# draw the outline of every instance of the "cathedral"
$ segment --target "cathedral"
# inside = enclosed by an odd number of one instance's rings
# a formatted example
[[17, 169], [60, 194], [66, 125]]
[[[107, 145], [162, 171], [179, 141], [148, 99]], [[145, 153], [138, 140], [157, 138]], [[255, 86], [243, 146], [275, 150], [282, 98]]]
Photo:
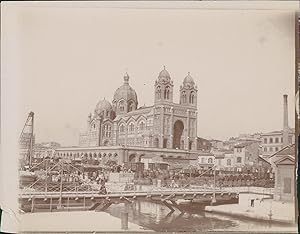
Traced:
[[79, 145], [81, 147], [119, 146], [128, 147], [159, 148], [189, 150], [193, 151], [197, 149], [197, 87], [190, 73], [184, 78], [179, 90], [179, 103], [173, 102], [174, 88], [172, 79], [169, 73], [165, 68], [159, 74], [154, 84], [154, 105], [138, 107], [138, 98], [136, 93], [129, 83], [129, 75], [125, 74], [123, 83], [115, 92], [111, 102], [105, 99], [98, 102], [93, 114], [89, 114], [87, 121], [87, 128], [85, 132], [80, 134]]

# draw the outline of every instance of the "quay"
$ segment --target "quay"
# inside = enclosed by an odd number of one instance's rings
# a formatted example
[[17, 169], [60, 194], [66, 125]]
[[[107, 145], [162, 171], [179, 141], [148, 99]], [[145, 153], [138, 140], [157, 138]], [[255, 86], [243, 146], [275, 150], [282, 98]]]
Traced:
[[277, 201], [273, 199], [273, 195], [265, 195], [250, 193], [239, 193], [239, 200], [238, 204], [225, 204], [217, 206], [207, 206], [203, 209], [208, 212], [230, 216], [235, 217], [242, 217], [257, 220], [264, 221], [268, 221], [280, 223], [285, 224], [295, 224], [296, 220], [295, 211], [295, 207], [294, 203], [290, 202]]

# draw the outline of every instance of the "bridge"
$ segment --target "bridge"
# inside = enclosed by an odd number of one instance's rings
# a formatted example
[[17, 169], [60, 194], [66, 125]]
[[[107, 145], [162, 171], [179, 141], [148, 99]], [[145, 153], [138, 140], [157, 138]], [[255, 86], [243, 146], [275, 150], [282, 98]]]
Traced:
[[184, 189], [171, 189], [169, 190], [135, 191], [115, 191], [112, 193], [100, 194], [95, 191], [69, 192], [45, 192], [27, 191], [20, 194], [19, 199], [21, 206], [21, 210], [25, 212], [42, 212], [67, 211], [90, 210], [103, 211], [113, 204], [126, 203], [133, 203], [137, 201], [144, 201], [160, 203], [169, 208], [171, 212], [175, 212], [175, 208], [182, 213], [184, 213], [178, 202], [183, 201], [196, 202], [204, 205], [228, 203], [238, 203], [238, 193], [224, 190]]

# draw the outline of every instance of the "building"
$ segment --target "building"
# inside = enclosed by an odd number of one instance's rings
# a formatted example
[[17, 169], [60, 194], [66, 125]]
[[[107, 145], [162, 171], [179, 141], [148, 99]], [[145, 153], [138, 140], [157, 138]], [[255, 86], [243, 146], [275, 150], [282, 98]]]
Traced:
[[154, 105], [148, 106], [138, 107], [138, 98], [136, 92], [129, 84], [129, 77], [127, 73], [124, 77], [124, 83], [115, 92], [111, 103], [105, 99], [98, 102], [94, 111], [94, 115], [90, 114], [87, 121], [87, 130], [80, 135], [79, 145], [84, 147], [95, 146], [132, 146], [158, 148], [193, 150], [197, 150], [197, 87], [193, 79], [189, 73], [184, 79], [179, 92], [180, 99], [179, 103], [173, 102], [173, 82], [168, 71], [164, 68], [160, 73], [154, 84]]
[[[265, 155], [271, 155], [280, 150], [284, 147], [283, 136], [283, 130], [279, 131], [274, 131], [267, 133], [263, 133], [261, 134], [261, 138], [262, 154]], [[290, 129], [289, 127], [288, 134], [288, 144], [292, 144], [295, 142], [295, 138], [294, 129]]]
[[217, 149], [224, 149], [224, 142], [220, 140], [215, 139], [211, 139], [213, 140], [210, 140], [211, 146], [212, 148]]
[[260, 156], [258, 158], [258, 165], [256, 169], [256, 171], [259, 175], [260, 177], [264, 176], [268, 176], [266, 177], [272, 179], [273, 177], [273, 173], [271, 165], [271, 163], [264, 158]]
[[197, 137], [197, 150], [206, 151], [210, 151], [212, 147], [212, 145], [210, 141], [206, 139], [199, 137]]
[[106, 98], [98, 102], [93, 113], [88, 115], [86, 131], [80, 134], [79, 141], [79, 147], [63, 147], [56, 149], [56, 155], [65, 159], [94, 159], [104, 164], [110, 161], [114, 161], [120, 164], [124, 163], [143, 162], [149, 166], [154, 163], [168, 164], [170, 168], [187, 165], [197, 160], [197, 144], [198, 140], [197, 133], [197, 87], [190, 73], [184, 78], [178, 94], [179, 96], [179, 103], [173, 102], [173, 81], [168, 71], [164, 68], [159, 74], [157, 79], [154, 83], [154, 105], [138, 107], [138, 97], [135, 91], [129, 84], [129, 75], [125, 74], [123, 84], [115, 90], [111, 103]]
[[290, 149], [293, 147], [291, 147], [283, 149], [279, 154], [275, 153], [273, 156], [274, 161], [273, 162], [273, 163], [275, 167], [275, 182], [274, 199], [280, 201], [285, 201], [294, 202], [295, 200], [295, 190], [296, 180], [295, 182], [296, 175], [295, 160], [295, 156], [290, 154]]
[[215, 164], [215, 155], [209, 152], [202, 152], [198, 153], [198, 165], [200, 168], [201, 169], [207, 169], [212, 168]]
[[261, 134], [261, 138], [262, 154], [265, 155], [272, 155], [286, 146], [290, 144], [294, 144], [295, 142], [295, 129], [293, 129], [289, 128], [288, 123], [288, 97], [287, 95], [283, 95], [283, 130], [278, 131], [274, 131], [267, 133], [263, 133]]
[[258, 166], [259, 150], [259, 142], [252, 141], [248, 141], [234, 146], [234, 154], [233, 152], [234, 158], [234, 162], [233, 162], [238, 171], [242, 171], [243, 169], [249, 171], [249, 170], [253, 170], [253, 168]]

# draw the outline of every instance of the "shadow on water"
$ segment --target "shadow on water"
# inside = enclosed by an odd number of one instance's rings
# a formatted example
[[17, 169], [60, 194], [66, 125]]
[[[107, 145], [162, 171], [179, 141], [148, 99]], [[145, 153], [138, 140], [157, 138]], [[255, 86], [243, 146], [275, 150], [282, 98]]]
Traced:
[[[182, 213], [176, 209], [172, 212], [165, 206], [161, 204], [156, 203], [144, 202], [138, 202], [128, 206], [126, 208], [129, 214], [129, 221], [133, 223], [137, 224], [151, 230], [163, 232], [164, 231], [174, 231], [178, 232], [183, 231], [205, 231], [217, 229], [225, 229], [229, 227], [234, 227], [235, 223], [229, 220], [223, 220], [218, 218], [212, 217], [206, 217], [206, 212], [203, 211], [203, 207], [195, 203], [187, 205], [181, 205], [181, 209], [183, 209], [186, 213]], [[118, 204], [110, 207], [107, 212], [116, 217], [120, 218], [122, 210], [126, 210], [124, 204]]]
[[107, 212], [116, 217], [120, 218], [121, 214], [121, 211], [127, 210], [129, 215], [129, 222], [131, 222], [152, 230], [160, 232], [168, 231], [169, 232], [190, 232], [203, 231], [201, 232], [216, 230], [250, 230], [254, 228], [264, 229], [280, 227], [281, 228], [288, 227], [291, 225], [281, 225], [263, 221], [256, 221], [245, 218], [237, 218], [209, 213], [203, 210], [204, 206], [197, 203], [189, 203], [181, 204], [180, 208], [186, 212], [182, 213], [175, 208], [175, 212], [171, 212], [168, 208], [162, 204], [143, 201], [139, 201], [130, 205], [116, 204], [108, 208], [106, 212]]

